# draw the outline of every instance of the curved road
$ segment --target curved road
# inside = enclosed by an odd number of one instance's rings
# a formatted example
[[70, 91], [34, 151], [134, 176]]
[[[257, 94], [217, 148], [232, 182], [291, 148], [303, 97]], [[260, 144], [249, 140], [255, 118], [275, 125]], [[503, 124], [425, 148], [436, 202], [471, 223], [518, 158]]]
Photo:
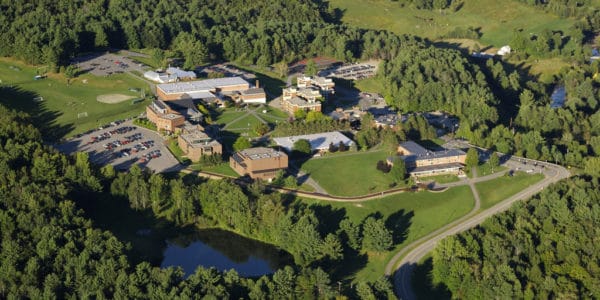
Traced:
[[[476, 214], [472, 212], [460, 219], [443, 227], [405, 247], [392, 258], [386, 267], [385, 272], [387, 276], [391, 276], [393, 271], [396, 271], [394, 275], [394, 286], [396, 294], [400, 299], [409, 300], [416, 299], [412, 290], [411, 279], [413, 271], [417, 263], [435, 247], [438, 242], [448, 236], [464, 231], [481, 223], [489, 217], [497, 213], [507, 210], [514, 202], [529, 198], [547, 186], [558, 181], [569, 177], [570, 173], [564, 168], [560, 166], [541, 162], [536, 162], [544, 167], [543, 172], [545, 176], [543, 180], [527, 188], [484, 211]], [[517, 163], [516, 159], [512, 159], [511, 163]], [[535, 161], [528, 160], [530, 163]], [[397, 261], [402, 258], [399, 263]]]

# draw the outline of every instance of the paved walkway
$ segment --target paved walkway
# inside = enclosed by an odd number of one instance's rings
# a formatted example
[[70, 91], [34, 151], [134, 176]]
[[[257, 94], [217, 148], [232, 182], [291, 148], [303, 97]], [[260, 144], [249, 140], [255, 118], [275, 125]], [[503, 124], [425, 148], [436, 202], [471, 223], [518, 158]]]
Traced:
[[[411, 300], [416, 298], [412, 288], [411, 278], [415, 267], [425, 255], [435, 248], [438, 242], [448, 236], [462, 232], [479, 224], [489, 217], [510, 208], [513, 203], [517, 201], [529, 198], [547, 186], [570, 176], [570, 174], [564, 167], [556, 165], [538, 162], [537, 163], [544, 166], [543, 171], [545, 179], [506, 199], [485, 211], [474, 214], [472, 212], [462, 218], [443, 227], [405, 247], [392, 258], [385, 268], [385, 272], [386, 276], [391, 276], [394, 271], [394, 287], [396, 294], [400, 299]], [[484, 177], [468, 180], [472, 184], [478, 179], [483, 179]], [[517, 163], [516, 159], [511, 159], [510, 163]]]

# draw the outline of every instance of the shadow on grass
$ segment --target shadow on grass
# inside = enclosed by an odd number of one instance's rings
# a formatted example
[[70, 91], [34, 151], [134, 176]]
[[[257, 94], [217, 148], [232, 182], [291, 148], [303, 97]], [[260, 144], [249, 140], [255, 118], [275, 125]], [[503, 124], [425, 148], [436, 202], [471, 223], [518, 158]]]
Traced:
[[72, 124], [60, 125], [56, 122], [57, 118], [62, 115], [62, 112], [48, 110], [44, 101], [35, 101], [40, 96], [36, 93], [25, 90], [15, 86], [0, 86], [0, 99], [7, 108], [22, 112], [29, 114], [35, 127], [39, 129], [42, 134], [43, 139], [47, 142], [54, 142], [60, 139], [73, 130], [74, 126]]
[[411, 219], [415, 216], [413, 211], [406, 213], [404, 209], [402, 209], [390, 215], [385, 222], [386, 228], [392, 232], [393, 245], [397, 245], [400, 244], [406, 239], [408, 234], [408, 230], [411, 225]]
[[430, 299], [434, 300], [447, 299], [451, 299], [451, 294], [445, 285], [441, 285], [435, 284], [433, 282], [431, 273], [433, 268], [432, 262], [432, 258], [430, 257], [423, 262], [416, 265], [413, 272], [411, 282], [415, 295], [417, 299]]

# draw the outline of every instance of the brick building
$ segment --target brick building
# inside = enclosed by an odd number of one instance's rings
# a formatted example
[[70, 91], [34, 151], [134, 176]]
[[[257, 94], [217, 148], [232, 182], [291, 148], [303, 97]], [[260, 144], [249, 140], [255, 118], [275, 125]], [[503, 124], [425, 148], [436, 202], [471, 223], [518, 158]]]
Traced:
[[290, 88], [283, 89], [283, 91], [281, 99], [281, 103], [283, 110], [288, 112], [288, 113], [292, 114], [298, 110], [313, 111], [321, 111], [321, 102], [322, 96], [318, 90], [314, 88], [304, 88], [288, 87]]
[[272, 180], [276, 176], [278, 171], [287, 169], [288, 165], [288, 156], [284, 153], [270, 148], [259, 147], [255, 148], [250, 148], [234, 153], [230, 158], [230, 167], [242, 176], [247, 175], [254, 179]]
[[162, 101], [156, 100], [146, 107], [146, 115], [149, 121], [153, 123], [157, 126], [157, 130], [163, 130], [171, 132], [175, 131], [175, 127], [176, 128], [183, 125], [185, 121], [185, 117], [178, 112], [173, 110], [166, 104]]
[[195, 161], [199, 161], [202, 155], [222, 155], [222, 145], [217, 141], [211, 138], [205, 133], [199, 130], [195, 130], [190, 132], [184, 132], [178, 136], [178, 144], [179, 146], [190, 160]]
[[[413, 176], [427, 176], [448, 173], [459, 173], [465, 164], [466, 154], [464, 151], [456, 149], [446, 149], [438, 151], [431, 151], [412, 141], [402, 142], [398, 147], [399, 158], [405, 162], [406, 168], [408, 173]], [[393, 165], [393, 158], [388, 158], [388, 163]]]

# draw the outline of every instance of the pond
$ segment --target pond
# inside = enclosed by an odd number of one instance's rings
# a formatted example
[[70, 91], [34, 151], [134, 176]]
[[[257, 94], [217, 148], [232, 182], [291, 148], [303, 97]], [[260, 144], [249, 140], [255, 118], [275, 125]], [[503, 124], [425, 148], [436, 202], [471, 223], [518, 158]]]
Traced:
[[166, 247], [163, 253], [163, 258], [160, 267], [181, 266], [187, 277], [194, 273], [198, 265], [208, 268], [213, 267], [220, 271], [235, 269], [240, 276], [249, 277], [261, 276], [272, 273], [286, 265], [293, 265], [293, 257], [288, 253], [278, 249], [274, 246], [254, 240], [248, 239], [231, 232], [217, 229], [206, 229], [184, 234], [166, 241]]
[[554, 90], [551, 96], [552, 101], [551, 106], [551, 108], [558, 108], [563, 107], [566, 97], [566, 91], [565, 87], [561, 85], [562, 86], [557, 86]]

